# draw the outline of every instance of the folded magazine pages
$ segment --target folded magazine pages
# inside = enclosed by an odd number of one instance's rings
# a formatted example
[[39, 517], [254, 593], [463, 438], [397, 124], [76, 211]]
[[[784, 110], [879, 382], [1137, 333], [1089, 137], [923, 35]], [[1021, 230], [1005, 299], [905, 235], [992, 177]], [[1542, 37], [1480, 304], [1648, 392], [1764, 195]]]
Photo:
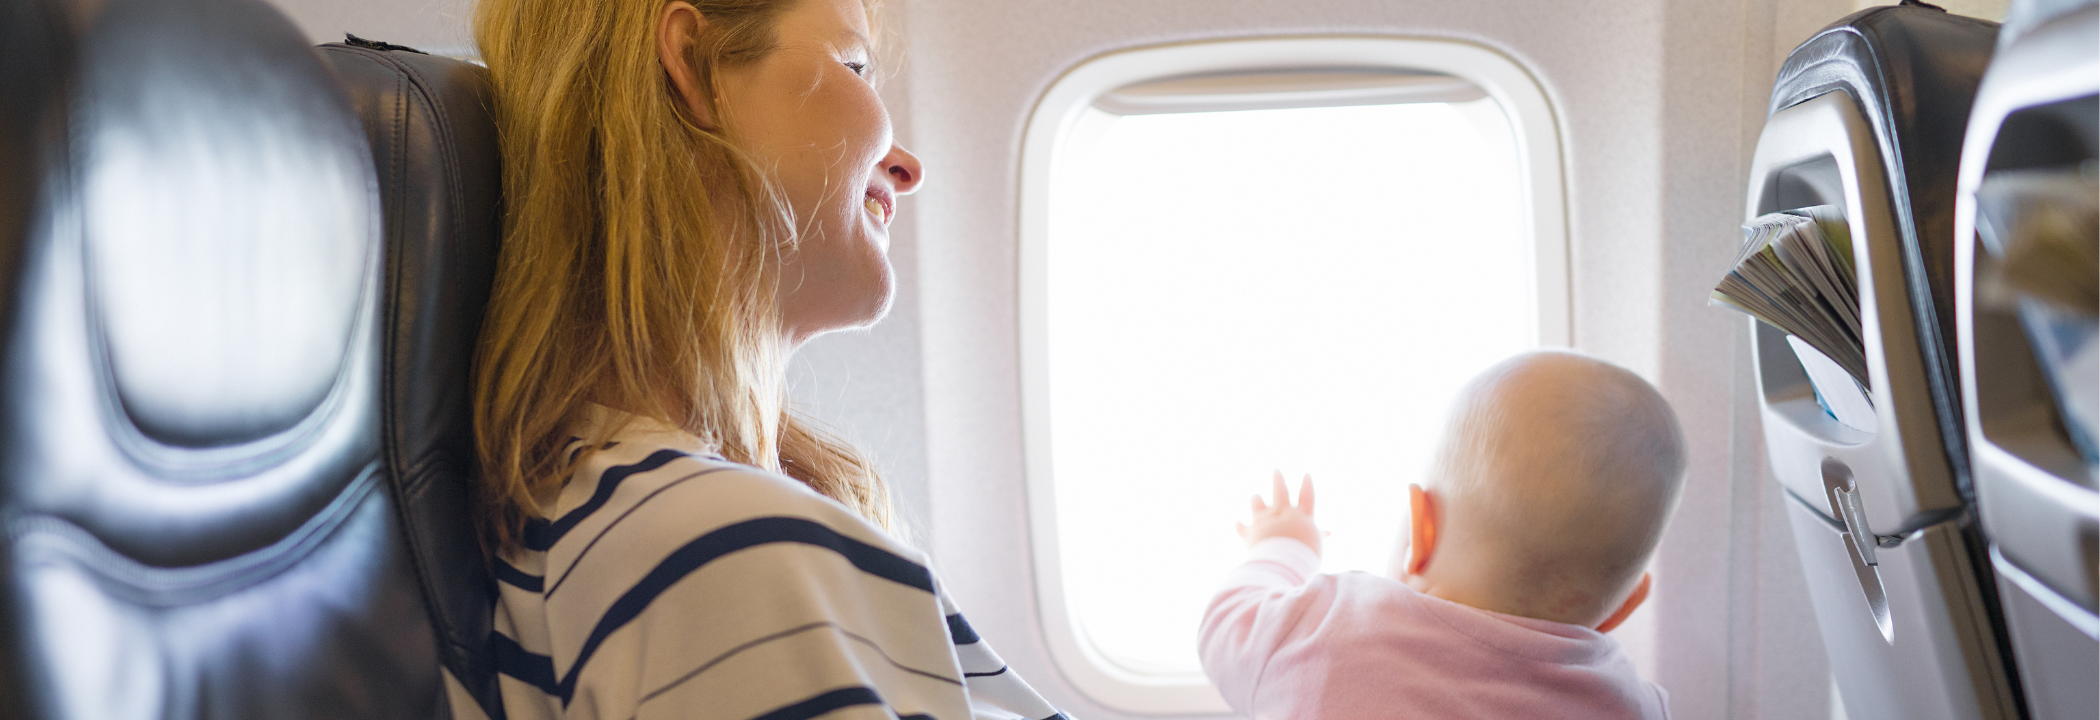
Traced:
[[[1745, 242], [1731, 269], [1711, 294], [1711, 303], [1740, 310], [1793, 336], [1789, 344], [1807, 346], [1831, 361], [1867, 396], [1868, 378], [1859, 301], [1850, 234], [1841, 210], [1835, 206], [1817, 206], [1764, 215], [1742, 226]], [[1835, 373], [1812, 372], [1818, 385], [1837, 380]], [[1799, 353], [1806, 362], [1814, 358], [1812, 353]]]

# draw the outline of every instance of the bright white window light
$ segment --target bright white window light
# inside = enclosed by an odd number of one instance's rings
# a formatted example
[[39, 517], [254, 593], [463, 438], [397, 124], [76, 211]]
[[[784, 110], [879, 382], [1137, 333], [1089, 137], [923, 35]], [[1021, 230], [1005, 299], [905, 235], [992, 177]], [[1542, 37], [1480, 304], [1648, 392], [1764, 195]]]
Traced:
[[1314, 476], [1328, 541], [1324, 570], [1383, 572], [1404, 524], [1406, 485], [1423, 477], [1452, 398], [1466, 380], [1493, 362], [1538, 344], [1539, 307], [1533, 226], [1515, 141], [1495, 100], [1118, 116], [1088, 109], [1057, 150], [1050, 175], [1044, 267], [1048, 426], [1062, 583], [1071, 620], [1098, 657], [1136, 676], [1201, 678], [1195, 647], [1199, 619], [1216, 586], [1244, 552], [1232, 528], [1274, 469]]

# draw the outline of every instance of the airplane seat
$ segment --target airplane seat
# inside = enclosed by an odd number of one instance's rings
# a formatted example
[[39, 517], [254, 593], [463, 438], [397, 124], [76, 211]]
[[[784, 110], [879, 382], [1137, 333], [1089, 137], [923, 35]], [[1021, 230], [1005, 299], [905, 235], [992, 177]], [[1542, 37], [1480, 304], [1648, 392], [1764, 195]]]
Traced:
[[495, 670], [487, 653], [495, 591], [471, 524], [473, 443], [469, 383], [474, 347], [491, 287], [500, 235], [500, 158], [487, 71], [479, 66], [384, 43], [352, 38], [350, 43], [331, 43], [318, 48], [346, 91], [365, 128], [379, 178], [391, 262], [390, 417], [388, 440], [401, 456], [401, 506], [409, 531], [409, 545], [435, 614], [443, 666], [486, 715], [502, 718]]
[[[0, 716], [12, 718], [127, 720], [150, 718], [449, 718], [451, 695], [493, 696], [476, 660], [492, 592], [469, 525], [467, 371], [493, 262], [494, 148], [478, 123], [432, 129], [431, 114], [472, 115], [478, 106], [445, 93], [344, 91], [343, 82], [373, 74], [328, 49], [330, 68], [290, 22], [262, 0], [107, 0], [94, 4], [0, 0], [0, 39], [71, 46], [42, 59], [0, 48], [0, 84], [38, 76], [55, 86], [62, 127], [34, 136], [0, 133], [0, 455]], [[0, 122], [16, 123], [24, 97], [0, 92]], [[12, 22], [39, 12], [56, 19], [37, 31]], [[36, 149], [27, 173], [17, 144], [26, 136]], [[23, 223], [3, 212], [25, 194]], [[360, 110], [390, 121], [375, 128], [360, 121]]]
[[1745, 219], [1783, 210], [1831, 204], [1841, 211], [1850, 232], [1869, 378], [1862, 384], [1812, 348], [1767, 325], [1751, 320], [1752, 349], [1769, 470], [1786, 491], [1788, 513], [1839, 696], [1850, 718], [1932, 719], [2015, 718], [2023, 716], [1981, 533], [1973, 519], [1959, 393], [1954, 370], [1953, 181], [1971, 101], [1992, 52], [1997, 24], [1910, 3], [1861, 11], [1821, 31], [1790, 54], [1776, 79], [1749, 180]]
[[[2092, 272], [2100, 140], [2100, 7], [2090, 0], [2015, 0], [1969, 120], [1959, 174], [1955, 230], [1959, 367], [1978, 517], [1987, 537], [2012, 651], [2031, 717], [2040, 720], [2100, 717], [2100, 532], [2100, 442], [2095, 442], [2095, 409], [2100, 406], [2100, 325], [2089, 288], [2080, 304], [2021, 289], [2007, 278], [2039, 257], [2046, 263], [2084, 264]], [[2052, 219], [2085, 232], [2086, 258], [2034, 254]]]

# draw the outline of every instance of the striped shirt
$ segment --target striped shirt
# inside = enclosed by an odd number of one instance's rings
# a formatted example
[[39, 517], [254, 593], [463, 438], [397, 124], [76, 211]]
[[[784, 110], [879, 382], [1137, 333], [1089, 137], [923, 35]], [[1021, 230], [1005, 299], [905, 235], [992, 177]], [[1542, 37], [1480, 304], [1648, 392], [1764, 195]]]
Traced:
[[[801, 720], [806, 718], [1063, 719], [980, 639], [941, 588], [922, 556], [848, 509], [788, 477], [729, 462], [711, 454], [699, 439], [658, 422], [636, 417], [577, 467], [548, 517], [527, 527], [521, 547], [510, 548], [496, 564], [500, 593], [492, 640], [508, 720], [674, 718], [704, 720]], [[582, 437], [595, 438], [617, 414], [601, 409]]]

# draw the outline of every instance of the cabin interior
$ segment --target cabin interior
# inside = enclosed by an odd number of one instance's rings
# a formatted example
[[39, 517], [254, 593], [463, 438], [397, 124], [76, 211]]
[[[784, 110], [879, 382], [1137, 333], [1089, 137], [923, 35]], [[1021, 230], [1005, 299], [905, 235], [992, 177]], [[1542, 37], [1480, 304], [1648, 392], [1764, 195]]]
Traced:
[[[2100, 677], [2094, 583], [2100, 495], [2063, 393], [2093, 393], [2093, 374], [2052, 381], [2010, 312], [1980, 306], [1977, 185], [2010, 161], [1988, 145], [2034, 144], [2027, 165], [2092, 174], [2100, 52], [2093, 4], [2070, 0], [1951, 0], [1892, 8], [1858, 0], [1291, 0], [882, 0], [876, 18], [878, 86], [902, 144], [924, 161], [924, 188], [901, 203], [888, 250], [898, 292], [879, 324], [817, 338], [794, 356], [789, 382], [797, 408], [869, 451], [893, 487], [909, 542], [923, 548], [978, 632], [1070, 718], [1232, 717], [1196, 665], [1190, 639], [1213, 580], [1238, 557], [1231, 524], [1273, 470], [1319, 478], [1335, 537], [1326, 570], [1382, 570], [1450, 399], [1471, 373], [1515, 351], [1565, 346], [1634, 370], [1674, 405], [1690, 454], [1683, 494], [1652, 562], [1653, 595], [1613, 634], [1679, 718], [2094, 718]], [[50, 207], [94, 208], [100, 191], [179, 215], [173, 191], [85, 184], [54, 201], [47, 149], [92, 141], [19, 110], [31, 91], [84, 93], [97, 80], [40, 59], [183, 25], [182, 21], [96, 31], [113, 14], [234, 13], [201, 33], [293, 32], [307, 46], [358, 38], [472, 63], [471, 0], [0, 0], [13, 27], [0, 30], [0, 102], [12, 103], [0, 190], [6, 261], [5, 487], [0, 716], [32, 718], [389, 717], [385, 702], [319, 707], [232, 701], [304, 651], [296, 639], [252, 645], [231, 675], [196, 668], [222, 662], [202, 639], [303, 595], [228, 605], [184, 584], [181, 552], [156, 560], [152, 532], [242, 522], [240, 490], [198, 500], [182, 469], [250, 460], [173, 459], [164, 475], [108, 485], [40, 480], [70, 473], [62, 428], [112, 407], [92, 393], [106, 344], [122, 385], [124, 343], [72, 339], [84, 311], [38, 309], [97, 281], [145, 289], [87, 305], [131, 318], [85, 323], [155, 342], [196, 323], [142, 298], [185, 293], [168, 268], [221, 282], [249, 282], [177, 251], [81, 270], [46, 249], [68, 221]], [[1709, 298], [1742, 250], [1746, 219], [1815, 204], [1850, 208], [1869, 320], [1871, 381], [1828, 383], [1829, 358]], [[433, 668], [474, 668], [471, 637], [438, 589], [311, 600], [382, 603], [416, 639], [380, 639], [355, 668], [415, 658], [372, 673], [439, 717], [452, 716]], [[446, 194], [488, 189], [422, 184], [375, 216], [358, 206], [315, 209], [340, 233], [425, 222], [433, 249], [451, 242]], [[474, 324], [443, 272], [465, 260], [431, 249], [421, 332], [434, 338]], [[196, 332], [252, 354], [212, 388], [275, 387], [271, 338], [212, 326]], [[343, 527], [412, 537], [461, 513], [407, 485], [391, 491], [402, 518]], [[410, 326], [362, 309], [315, 332], [392, 332], [388, 355], [356, 354], [343, 367], [409, 362]], [[422, 172], [447, 146], [408, 134], [370, 177]], [[1864, 82], [1794, 52], [1830, 32], [1866, 39], [1828, 53], [1867, 60]], [[52, 563], [129, 553], [153, 591]], [[475, 572], [471, 561], [410, 538], [417, 576]], [[2028, 403], [2029, 435], [1989, 424], [2001, 384]], [[313, 303], [379, 291], [367, 285], [258, 287]], [[380, 492], [369, 478], [278, 503], [311, 515], [339, 493]], [[2052, 56], [2007, 70], [2011, 49], [2048, 39]], [[153, 236], [159, 215], [137, 209], [109, 222]], [[306, 521], [268, 519], [248, 533], [276, 542]], [[389, 400], [357, 412], [396, 413], [417, 389], [387, 384]], [[357, 265], [382, 257], [358, 245], [315, 262]], [[1871, 24], [1904, 12], [1944, 15], [1919, 28]], [[122, 138], [77, 162], [124, 162]], [[2090, 314], [2064, 331], [2093, 353]], [[297, 196], [240, 200], [282, 215]], [[295, 315], [275, 315], [273, 333], [315, 328]], [[147, 423], [210, 423], [177, 412]], [[2001, 484], [2029, 497], [1990, 503]], [[90, 550], [52, 550], [78, 534]], [[2016, 70], [2057, 83], [2019, 85]]]

